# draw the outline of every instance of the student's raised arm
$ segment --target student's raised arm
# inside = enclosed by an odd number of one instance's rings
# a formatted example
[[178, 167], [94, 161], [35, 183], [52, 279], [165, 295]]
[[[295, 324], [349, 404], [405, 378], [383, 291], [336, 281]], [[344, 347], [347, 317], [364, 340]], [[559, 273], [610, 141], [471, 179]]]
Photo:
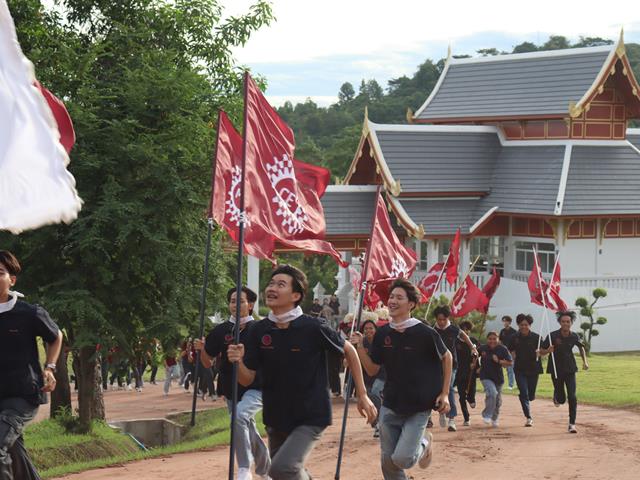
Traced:
[[245, 351], [245, 347], [242, 343], [235, 345], [228, 345], [227, 357], [231, 363], [238, 363], [238, 383], [246, 387], [250, 385], [255, 381], [256, 371], [250, 369], [245, 365], [243, 361]]

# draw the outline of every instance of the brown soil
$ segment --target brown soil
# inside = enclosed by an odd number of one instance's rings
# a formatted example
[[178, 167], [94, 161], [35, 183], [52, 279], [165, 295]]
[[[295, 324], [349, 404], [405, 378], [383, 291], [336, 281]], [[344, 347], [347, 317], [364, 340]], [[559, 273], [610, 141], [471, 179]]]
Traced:
[[[490, 478], [494, 480], [510, 479], [527, 479], [634, 480], [640, 478], [640, 413], [582, 405], [578, 409], [578, 435], [567, 434], [567, 406], [556, 408], [547, 400], [536, 400], [533, 405], [534, 428], [525, 428], [517, 396], [505, 396], [500, 428], [484, 427], [479, 416], [483, 397], [479, 395], [479, 405], [472, 413], [472, 427], [462, 427], [460, 422], [457, 433], [447, 432], [437, 426], [433, 429], [435, 440], [434, 460], [428, 470], [413, 469], [409, 472], [412, 479], [466, 480]], [[210, 451], [183, 454], [131, 463], [123, 466], [95, 470], [65, 477], [69, 480], [167, 480], [184, 477], [192, 480], [227, 479], [228, 448], [218, 448]], [[341, 478], [345, 480], [381, 480], [378, 442], [372, 438], [372, 431], [357, 415], [356, 408], [351, 406], [346, 447]], [[151, 386], [142, 393], [128, 392], [107, 392], [108, 415], [110, 419], [152, 416], [188, 409], [190, 404], [186, 394], [177, 391], [166, 399], [159, 393], [161, 386]], [[328, 429], [310, 457], [308, 467], [315, 480], [329, 480], [334, 478], [342, 404], [337, 401], [334, 405], [334, 425]], [[209, 407], [222, 406], [219, 402], [204, 404]]]

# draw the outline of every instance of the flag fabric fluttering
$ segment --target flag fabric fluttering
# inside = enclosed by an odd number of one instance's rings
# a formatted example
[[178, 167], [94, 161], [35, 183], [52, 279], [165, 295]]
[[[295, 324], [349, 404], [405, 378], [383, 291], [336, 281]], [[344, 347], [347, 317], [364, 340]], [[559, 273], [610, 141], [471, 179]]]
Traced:
[[451, 313], [453, 317], [461, 317], [473, 311], [477, 311], [484, 312], [489, 302], [486, 296], [477, 286], [473, 281], [470, 276], [467, 276], [462, 285], [455, 294], [451, 302]]
[[450, 285], [454, 285], [458, 278], [458, 274], [460, 255], [460, 228], [458, 228], [455, 235], [451, 245], [449, 255], [448, 255], [445, 267], [446, 269], [446, 280]]
[[422, 294], [421, 304], [429, 301], [438, 287], [437, 283], [441, 280], [443, 273], [444, 263], [440, 262], [435, 264], [430, 268], [425, 276], [419, 281], [417, 285]]
[[534, 250], [534, 265], [527, 283], [532, 303], [552, 309], [554, 307], [548, 295], [548, 283], [543, 279], [538, 257], [536, 252]]
[[36, 80], [35, 84], [47, 102], [56, 122], [60, 136], [60, 141], [68, 155], [70, 153], [72, 148], [75, 143], [76, 137], [75, 132], [71, 118], [63, 102], [37, 81]]
[[73, 221], [77, 216], [82, 204], [75, 187], [75, 180], [67, 168], [69, 158], [63, 146], [54, 115], [36, 84], [33, 66], [23, 53], [17, 39], [14, 23], [5, 0], [0, 0], [0, 220], [0, 230], [8, 230], [15, 233], [53, 223]]
[[561, 270], [558, 257], [555, 263], [554, 269], [550, 283], [548, 287], [548, 294], [547, 298], [552, 301], [553, 306], [555, 311], [568, 311], [568, 306], [560, 296], [561, 274]]
[[348, 270], [353, 291], [353, 298], [357, 298], [361, 288], [361, 272], [359, 271], [353, 266], [349, 266]]
[[488, 299], [487, 304], [484, 313], [488, 313], [489, 305], [492, 298], [499, 287], [501, 278], [497, 271], [497, 270], [494, 266], [493, 270], [492, 275], [483, 288], [482, 291]]

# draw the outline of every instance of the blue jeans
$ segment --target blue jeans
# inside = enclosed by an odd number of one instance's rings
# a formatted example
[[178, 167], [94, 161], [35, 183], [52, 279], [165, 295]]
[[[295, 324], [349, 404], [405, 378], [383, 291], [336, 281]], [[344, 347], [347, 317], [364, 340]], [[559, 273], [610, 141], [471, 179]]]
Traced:
[[375, 379], [372, 385], [367, 392], [369, 397], [376, 408], [378, 412], [378, 416], [372, 426], [374, 426], [378, 423], [380, 411], [382, 404], [382, 394], [384, 387], [384, 381], [380, 379]]
[[379, 423], [380, 427], [381, 461], [384, 480], [404, 480], [408, 478], [403, 471], [411, 468], [417, 463], [424, 451], [422, 440], [424, 432], [429, 416], [429, 412], [421, 412], [410, 415], [401, 415], [384, 406], [381, 409]]
[[530, 401], [535, 400], [535, 397], [539, 374], [529, 375], [518, 373], [516, 375], [516, 380], [519, 391], [519, 399], [522, 407], [523, 413], [526, 418], [531, 418], [530, 409]]
[[[252, 389], [246, 391], [237, 405], [235, 428], [234, 434], [236, 457], [239, 468], [250, 468], [254, 461], [256, 465], [256, 473], [259, 475], [267, 475], [270, 465], [270, 458], [268, 449], [261, 437], [258, 431], [255, 419], [257, 412], [262, 409], [262, 391]], [[232, 409], [232, 404], [231, 400], [226, 400], [230, 414]]]
[[38, 407], [21, 398], [8, 398], [0, 400], [0, 480], [21, 480], [29, 478], [38, 478], [34, 467], [24, 447], [22, 436], [25, 425], [33, 419], [37, 413]]
[[451, 380], [449, 389], [448, 398], [450, 405], [450, 410], [447, 414], [448, 419], [454, 419], [457, 415], [457, 410], [455, 400], [455, 393], [454, 389], [455, 385], [455, 381], [457, 372], [457, 368], [452, 370]]
[[500, 408], [502, 403], [501, 395], [502, 385], [496, 385], [492, 380], [486, 379], [481, 379], [481, 382], [484, 388], [486, 396], [485, 401], [485, 407], [482, 413], [483, 418], [487, 418], [496, 421], [498, 420]]
[[171, 384], [172, 380], [180, 377], [180, 371], [177, 364], [172, 366], [166, 366], [165, 373], [165, 381], [163, 389], [165, 395], [168, 394]]
[[514, 371], [514, 367], [512, 366], [507, 366], [509, 367], [505, 367], [507, 372], [507, 377], [508, 385], [511, 389], [514, 385], [514, 378], [515, 380]]

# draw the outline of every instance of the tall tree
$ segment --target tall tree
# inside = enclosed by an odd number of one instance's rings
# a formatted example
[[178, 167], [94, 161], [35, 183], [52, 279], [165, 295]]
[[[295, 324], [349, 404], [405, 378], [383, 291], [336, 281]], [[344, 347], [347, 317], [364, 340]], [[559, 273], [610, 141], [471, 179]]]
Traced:
[[351, 101], [355, 96], [355, 91], [353, 85], [349, 82], [344, 82], [340, 88], [338, 95], [339, 102], [342, 104], [345, 104]]

